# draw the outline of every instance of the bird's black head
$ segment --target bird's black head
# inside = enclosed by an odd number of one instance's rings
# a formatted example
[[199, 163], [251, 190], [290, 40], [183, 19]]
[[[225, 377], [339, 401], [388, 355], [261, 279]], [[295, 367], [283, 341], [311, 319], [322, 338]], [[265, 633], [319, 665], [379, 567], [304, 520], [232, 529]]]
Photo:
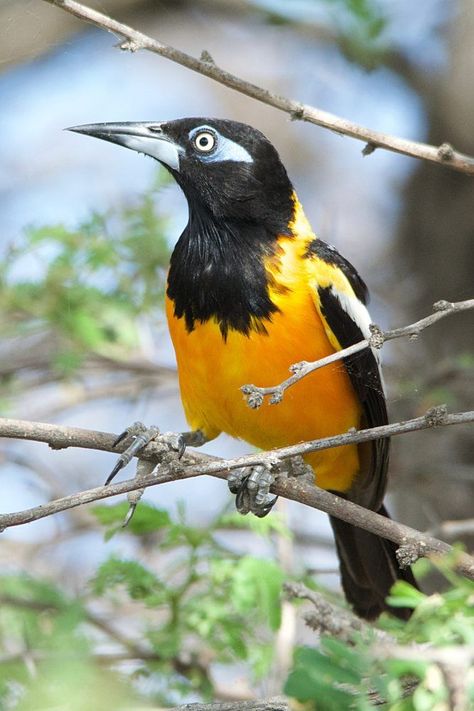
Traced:
[[230, 328], [248, 335], [253, 328], [266, 333], [265, 324], [279, 308], [272, 300], [269, 289], [274, 277], [266, 269], [266, 260], [278, 255], [278, 236], [291, 235], [290, 225], [294, 210], [293, 188], [276, 150], [263, 134], [248, 125], [227, 120], [203, 118], [188, 118], [166, 122], [110, 123], [81, 126], [70, 129], [121, 145], [155, 158], [169, 170], [185, 193], [189, 207], [189, 221], [175, 247], [170, 263], [167, 294], [174, 304], [174, 314], [179, 319], [184, 317], [187, 329], [191, 331], [199, 324], [215, 318], [225, 339]]
[[217, 220], [233, 221], [237, 219], [246, 222], [263, 224], [267, 229], [276, 233], [285, 233], [293, 211], [292, 186], [276, 150], [261, 132], [245, 124], [228, 120], [205, 118], [186, 118], [167, 122], [115, 123], [95, 124], [75, 127], [69, 130], [94, 136], [126, 147], [155, 158], [170, 171], [186, 195], [190, 207], [207, 211]]

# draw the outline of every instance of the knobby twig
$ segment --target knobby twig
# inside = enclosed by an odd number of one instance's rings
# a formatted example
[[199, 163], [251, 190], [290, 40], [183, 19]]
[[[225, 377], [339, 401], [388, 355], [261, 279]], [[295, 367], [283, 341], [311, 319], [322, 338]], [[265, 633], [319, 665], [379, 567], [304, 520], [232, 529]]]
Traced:
[[433, 306], [433, 313], [407, 326], [384, 331], [374, 324], [371, 325], [371, 337], [313, 362], [304, 361], [291, 365], [289, 369], [293, 374], [287, 379], [278, 385], [266, 387], [259, 387], [252, 384], [245, 384], [241, 388], [249, 406], [253, 409], [259, 408], [263, 403], [265, 397], [270, 396], [269, 404], [278, 404], [282, 399], [286, 390], [314, 371], [352, 355], [368, 348], [381, 349], [386, 341], [404, 337], [408, 337], [413, 340], [425, 329], [449, 315], [463, 311], [474, 309], [474, 298], [459, 302], [448, 302], [443, 300], [436, 302]]
[[249, 701], [220, 702], [211, 704], [191, 703], [170, 709], [167, 711], [290, 711], [289, 701], [282, 697], [277, 698]]
[[121, 49], [134, 52], [143, 49], [159, 55], [252, 98], [289, 114], [293, 120], [303, 120], [356, 139], [365, 142], [364, 155], [369, 155], [379, 148], [444, 165], [469, 175], [474, 175], [474, 158], [460, 153], [449, 144], [445, 143], [438, 147], [401, 138], [370, 129], [312, 106], [280, 96], [244, 80], [218, 67], [207, 52], [198, 59], [179, 50], [156, 40], [104, 14], [73, 0], [44, 0], [79, 18], [117, 35], [125, 40], [119, 44]]
[[348, 644], [353, 644], [355, 638], [364, 631], [382, 642], [395, 642], [395, 638], [385, 632], [374, 627], [358, 617], [348, 609], [342, 608], [333, 604], [321, 594], [316, 591], [308, 589], [303, 583], [287, 582], [283, 586], [283, 592], [288, 599], [304, 599], [312, 602], [313, 608], [304, 615], [305, 622], [311, 629], [318, 632], [322, 635], [326, 635], [337, 638]]
[[[435, 427], [474, 422], [474, 411], [448, 415], [443, 407], [430, 410], [425, 416], [399, 423], [353, 432], [264, 452], [225, 460], [197, 453], [188, 454], [180, 461], [168, 458], [167, 462], [163, 462], [164, 446], [152, 442], [139, 454], [140, 459], [157, 462], [155, 473], [146, 477], [86, 490], [22, 511], [0, 515], [0, 530], [27, 523], [85, 504], [147, 487], [197, 476], [208, 475], [225, 479], [231, 469], [259, 465], [273, 468], [276, 474], [282, 471], [281, 461], [314, 451], [349, 444], [356, 444], [380, 438]], [[419, 557], [449, 553], [454, 550], [446, 543], [426, 534], [386, 518], [311, 484], [294, 479], [281, 477], [272, 486], [273, 493], [323, 511], [354, 525], [391, 540], [401, 546], [401, 564], [410, 564]], [[114, 448], [115, 435], [76, 428], [10, 419], [0, 419], [0, 437], [34, 440], [48, 443], [52, 448], [59, 449], [74, 446], [118, 453], [125, 449], [124, 443]], [[458, 553], [456, 563], [457, 571], [474, 580], [474, 559], [467, 554]]]

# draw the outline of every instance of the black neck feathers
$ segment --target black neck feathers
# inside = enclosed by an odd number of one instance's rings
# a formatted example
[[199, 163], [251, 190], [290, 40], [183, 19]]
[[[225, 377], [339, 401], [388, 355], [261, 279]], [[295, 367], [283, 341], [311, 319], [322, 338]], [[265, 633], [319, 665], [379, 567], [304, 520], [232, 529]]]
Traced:
[[248, 335], [252, 329], [265, 333], [265, 320], [270, 320], [272, 314], [278, 310], [269, 295], [269, 281], [264, 262], [265, 257], [271, 257], [278, 248], [277, 240], [278, 234], [288, 234], [288, 221], [292, 215], [285, 215], [280, 224], [269, 224], [262, 220], [217, 219], [203, 207], [190, 205], [189, 222], [177, 243], [171, 258], [167, 294], [174, 304], [174, 313], [177, 318], [184, 318], [187, 330], [192, 331], [198, 323], [203, 323], [211, 319], [216, 319], [225, 340], [230, 328]]

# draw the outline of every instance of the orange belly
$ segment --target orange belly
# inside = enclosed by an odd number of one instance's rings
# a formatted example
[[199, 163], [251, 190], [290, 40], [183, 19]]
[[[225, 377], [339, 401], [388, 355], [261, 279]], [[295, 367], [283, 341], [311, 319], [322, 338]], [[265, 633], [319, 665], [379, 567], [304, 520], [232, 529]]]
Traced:
[[[169, 327], [177, 358], [181, 396], [187, 420], [192, 429], [200, 429], [211, 439], [222, 431], [262, 449], [269, 449], [342, 433], [360, 425], [361, 408], [343, 364], [339, 362], [316, 371], [291, 387], [279, 404], [271, 405], [266, 402], [257, 411], [249, 408], [240, 390], [241, 386], [249, 383], [259, 386], [274, 386], [288, 377], [290, 364], [304, 360], [313, 361], [334, 352], [309, 293], [295, 293], [285, 296], [285, 311], [274, 314], [271, 322], [265, 321], [267, 335], [252, 330], [248, 336], [231, 330], [225, 342], [215, 321], [196, 325], [192, 333], [186, 330], [184, 319], [176, 319], [173, 312], [173, 303], [167, 300], [166, 307]], [[315, 470], [316, 483], [323, 488], [345, 491], [349, 488], [359, 469], [357, 446], [346, 446], [313, 453], [304, 458]]]

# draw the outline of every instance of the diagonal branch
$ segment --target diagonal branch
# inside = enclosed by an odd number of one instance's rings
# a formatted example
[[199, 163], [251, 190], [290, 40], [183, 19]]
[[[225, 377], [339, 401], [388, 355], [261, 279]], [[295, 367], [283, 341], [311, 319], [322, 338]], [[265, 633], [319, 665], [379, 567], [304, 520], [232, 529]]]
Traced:
[[[0, 515], [0, 529], [23, 524], [88, 503], [147, 487], [206, 474], [226, 480], [230, 469], [259, 465], [275, 468], [277, 474], [282, 460], [314, 451], [349, 444], [354, 444], [428, 428], [474, 422], [474, 412], [447, 414], [444, 407], [432, 409], [424, 416], [404, 422], [336, 436], [255, 454], [225, 460], [197, 453], [187, 454], [182, 461], [160, 462], [163, 455], [163, 446], [151, 442], [139, 455], [141, 459], [157, 462], [156, 473], [149, 476], [87, 490], [58, 499], [48, 503], [18, 512]], [[412, 563], [419, 557], [449, 553], [454, 550], [449, 545], [428, 535], [389, 519], [308, 483], [281, 477], [272, 487], [273, 493], [320, 510], [354, 525], [393, 541], [400, 546], [400, 560], [403, 565]], [[111, 434], [69, 427], [8, 419], [0, 419], [0, 436], [46, 442], [53, 448], [58, 449], [72, 446], [114, 452], [123, 451], [124, 445], [113, 448], [115, 436]], [[474, 579], [474, 558], [459, 552], [456, 563], [458, 569], [464, 576]]]
[[281, 401], [286, 390], [314, 371], [321, 368], [355, 354], [367, 348], [381, 349], [386, 341], [404, 337], [415, 339], [423, 330], [449, 315], [463, 311], [474, 309], [474, 298], [459, 302], [448, 302], [443, 300], [436, 302], [433, 306], [433, 313], [407, 326], [386, 331], [382, 331], [375, 323], [370, 326], [372, 334], [370, 339], [366, 339], [313, 362], [304, 361], [291, 365], [289, 369], [292, 375], [277, 386], [259, 387], [252, 384], [245, 384], [241, 388], [249, 406], [253, 409], [259, 408], [263, 404], [265, 396], [270, 396], [269, 404], [277, 404]]
[[198, 59], [179, 50], [156, 40], [108, 16], [74, 0], [44, 0], [79, 18], [117, 35], [125, 40], [119, 45], [121, 49], [134, 52], [141, 49], [148, 50], [218, 82], [234, 90], [289, 114], [293, 120], [303, 120], [333, 131], [366, 142], [363, 155], [368, 155], [379, 148], [444, 165], [469, 175], [474, 175], [474, 158], [458, 152], [447, 142], [438, 147], [401, 138], [370, 129], [312, 106], [280, 96], [234, 75], [218, 67], [208, 53], [203, 53], [203, 59]]

